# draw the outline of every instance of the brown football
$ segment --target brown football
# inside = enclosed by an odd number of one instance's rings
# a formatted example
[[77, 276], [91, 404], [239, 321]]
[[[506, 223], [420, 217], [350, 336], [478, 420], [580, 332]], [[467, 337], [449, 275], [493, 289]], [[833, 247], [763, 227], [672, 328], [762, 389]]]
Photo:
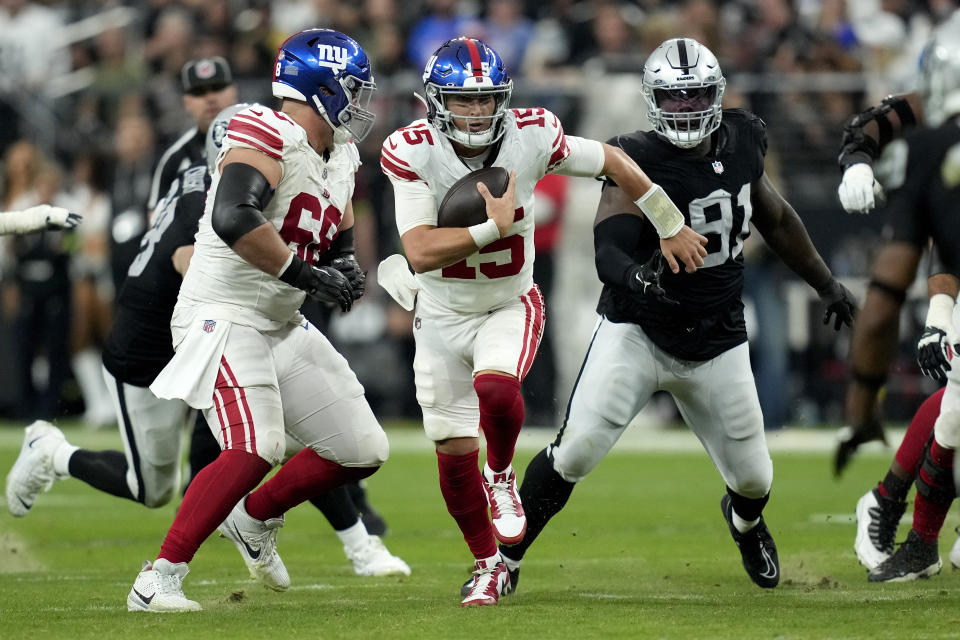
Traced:
[[483, 182], [494, 197], [500, 197], [505, 193], [509, 180], [509, 174], [503, 167], [490, 166], [471, 172], [456, 182], [445, 195], [438, 210], [437, 227], [467, 227], [487, 221], [486, 204], [476, 186], [478, 182]]

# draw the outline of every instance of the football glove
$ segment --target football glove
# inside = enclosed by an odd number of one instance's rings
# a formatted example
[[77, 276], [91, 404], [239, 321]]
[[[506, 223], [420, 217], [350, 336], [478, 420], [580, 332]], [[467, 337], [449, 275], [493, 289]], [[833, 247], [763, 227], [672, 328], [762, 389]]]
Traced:
[[868, 163], [859, 162], [849, 166], [844, 172], [842, 180], [838, 188], [838, 196], [845, 211], [849, 213], [858, 213], [865, 214], [870, 212], [878, 203], [882, 203], [884, 196], [883, 187], [876, 181], [872, 167]]
[[834, 474], [839, 477], [858, 449], [861, 444], [871, 441], [878, 440], [886, 444], [884, 430], [879, 420], [873, 418], [864, 423], [852, 426], [848, 425], [841, 428], [838, 433], [838, 444], [834, 458]]
[[341, 272], [347, 279], [352, 289], [352, 296], [354, 301], [358, 300], [365, 294], [365, 286], [366, 272], [362, 271], [360, 266], [354, 254], [345, 254], [330, 261], [329, 266]]
[[295, 255], [286, 269], [278, 276], [281, 281], [304, 291], [312, 298], [322, 303], [338, 304], [343, 312], [350, 311], [354, 299], [352, 289], [348, 277], [332, 266], [314, 267]]
[[951, 362], [955, 355], [957, 345], [952, 345], [945, 330], [934, 326], [926, 326], [917, 346], [917, 361], [922, 374], [934, 380], [946, 380], [947, 372], [951, 370]]
[[665, 291], [660, 285], [660, 280], [664, 265], [661, 252], [657, 250], [647, 262], [641, 265], [635, 265], [628, 274], [627, 283], [629, 290], [667, 305], [674, 306], [679, 304], [679, 302], [667, 296]]
[[842, 325], [851, 326], [857, 310], [855, 297], [847, 288], [833, 277], [828, 284], [817, 291], [821, 300], [826, 307], [822, 324], [828, 325], [833, 318], [835, 330], [839, 330]]

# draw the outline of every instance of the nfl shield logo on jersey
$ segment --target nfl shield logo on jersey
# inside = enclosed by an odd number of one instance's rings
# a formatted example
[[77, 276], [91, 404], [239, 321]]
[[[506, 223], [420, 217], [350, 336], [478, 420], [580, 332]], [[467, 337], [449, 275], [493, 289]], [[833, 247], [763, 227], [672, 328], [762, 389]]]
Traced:
[[205, 320], [203, 326], [203, 331], [209, 333], [214, 331], [216, 325], [216, 321], [212, 320]]
[[713, 169], [717, 175], [721, 174], [724, 172], [724, 168], [721, 162], [719, 161], [714, 161], [712, 164]]

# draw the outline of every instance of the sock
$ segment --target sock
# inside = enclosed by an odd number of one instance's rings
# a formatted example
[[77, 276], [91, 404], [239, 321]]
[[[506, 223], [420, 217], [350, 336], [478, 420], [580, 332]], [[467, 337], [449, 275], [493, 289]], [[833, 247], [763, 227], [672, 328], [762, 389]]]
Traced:
[[516, 444], [524, 419], [524, 405], [518, 379], [507, 376], [492, 374], [483, 374], [474, 378], [474, 386], [479, 398], [480, 421], [487, 443], [487, 463], [494, 472], [501, 472], [509, 466], [513, 458]]
[[[935, 393], [928, 397], [920, 406], [912, 419], [904, 438], [895, 456], [895, 461], [908, 473], [908, 489], [921, 464], [926, 446], [932, 436], [935, 422], [940, 412], [940, 408], [945, 388], [942, 388]], [[902, 495], [905, 499], [906, 492]]]
[[[500, 551], [500, 555], [503, 561], [507, 567], [509, 571], [514, 571], [520, 567], [521, 561], [513, 559], [504, 554], [502, 548]], [[510, 550], [509, 546], [507, 549]]]
[[310, 503], [320, 510], [333, 528], [338, 532], [354, 526], [360, 518], [360, 514], [350, 496], [347, 484], [334, 488], [310, 499]]
[[956, 494], [953, 479], [953, 469], [954, 451], [941, 446], [934, 438], [927, 454], [924, 459], [918, 475], [912, 527], [922, 539], [928, 542], [936, 542], [952, 501]]
[[74, 354], [71, 360], [71, 367], [81, 391], [85, 406], [85, 418], [99, 422], [108, 421], [114, 414], [113, 403], [106, 386], [102, 372], [102, 361], [100, 353], [92, 347], [88, 347]]
[[735, 510], [732, 510], [732, 520], [735, 528], [741, 533], [745, 533], [749, 531], [759, 523], [760, 519], [759, 517], [749, 521], [742, 518], [737, 514]]
[[345, 529], [335, 531], [341, 541], [345, 549], [356, 549], [364, 545], [370, 536], [359, 518], [353, 525]]
[[555, 470], [545, 448], [537, 453], [526, 469], [519, 491], [527, 522], [527, 528], [523, 540], [513, 546], [500, 546], [501, 555], [510, 558], [517, 567], [528, 549], [552, 517], [561, 511], [572, 493], [575, 483], [564, 480]]
[[[74, 453], [81, 449], [74, 445], [65, 442], [59, 445], [54, 452], [52, 458], [53, 470], [58, 477], [63, 477], [68, 476], [75, 477], [70, 471], [70, 460]], [[126, 468], [126, 462], [124, 457], [124, 473]]]
[[253, 517], [263, 521], [280, 516], [290, 509], [309, 499], [345, 483], [364, 478], [374, 473], [380, 467], [346, 467], [325, 459], [309, 448], [305, 448], [281, 466], [276, 474], [248, 497], [246, 504], [247, 513]]
[[[727, 493], [731, 497], [733, 516], [733, 520], [735, 528], [742, 533], [750, 529], [757, 524], [764, 508], [769, 499], [769, 492], [761, 498], [750, 498], [742, 495], [736, 492], [728, 486]], [[746, 526], [746, 529], [741, 529], [740, 526]], [[738, 517], [741, 521], [738, 527]]]
[[201, 544], [223, 521], [239, 501], [261, 481], [271, 468], [270, 464], [258, 456], [244, 451], [227, 449], [223, 451], [217, 459], [198, 473], [185, 495], [172, 524], [161, 546], [159, 557], [172, 563], [189, 562]]
[[497, 550], [485, 495], [481, 485], [483, 481], [478, 467], [479, 451], [457, 456], [442, 453], [437, 451], [440, 488], [448, 510], [457, 523], [475, 559], [485, 559], [496, 555]]
[[[90, 451], [70, 446], [73, 450], [67, 460], [68, 471], [69, 475], [86, 483], [96, 489], [115, 496], [143, 503], [143, 495], [136, 496], [131, 492], [126, 479], [128, 468], [126, 457], [122, 452], [110, 450], [102, 451]], [[54, 454], [54, 466], [55, 470], [64, 462], [57, 459], [63, 457], [66, 446], [61, 445]]]
[[912, 484], [912, 480], [901, 478], [890, 469], [882, 481], [878, 485], [877, 489], [881, 496], [892, 498], [901, 501], [905, 500]]

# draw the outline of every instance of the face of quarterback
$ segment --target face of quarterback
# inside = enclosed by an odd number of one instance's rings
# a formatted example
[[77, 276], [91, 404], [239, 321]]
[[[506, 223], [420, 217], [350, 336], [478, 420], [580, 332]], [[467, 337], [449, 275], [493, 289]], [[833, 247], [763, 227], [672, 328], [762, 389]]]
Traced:
[[214, 85], [214, 86], [198, 88], [191, 92], [184, 94], [183, 99], [184, 106], [196, 122], [200, 132], [205, 133], [214, 118], [225, 108], [237, 102], [238, 93], [235, 85], [228, 85], [224, 86]]
[[492, 124], [492, 117], [496, 109], [496, 101], [493, 95], [475, 94], [460, 94], [456, 95], [449, 95], [446, 99], [446, 107], [454, 117], [453, 121], [455, 126], [462, 131], [468, 131], [472, 133], [478, 133], [487, 130]]

